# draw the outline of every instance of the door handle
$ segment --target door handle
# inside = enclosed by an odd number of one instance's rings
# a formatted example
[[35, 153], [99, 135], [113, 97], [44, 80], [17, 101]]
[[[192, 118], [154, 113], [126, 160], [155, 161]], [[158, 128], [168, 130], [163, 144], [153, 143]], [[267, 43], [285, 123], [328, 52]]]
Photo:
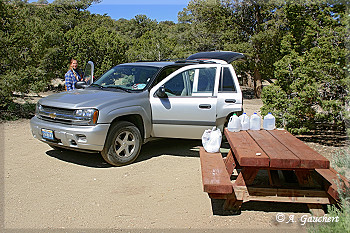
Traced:
[[225, 102], [228, 103], [236, 103], [236, 100], [234, 99], [225, 99]]
[[204, 109], [210, 109], [211, 107], [211, 105], [209, 104], [201, 104], [200, 103], [199, 108]]

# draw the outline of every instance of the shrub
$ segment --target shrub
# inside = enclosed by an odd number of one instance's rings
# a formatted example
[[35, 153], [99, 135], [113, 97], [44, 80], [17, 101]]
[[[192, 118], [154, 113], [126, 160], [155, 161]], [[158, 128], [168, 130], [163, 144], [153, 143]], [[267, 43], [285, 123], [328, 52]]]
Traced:
[[23, 104], [12, 102], [5, 106], [0, 108], [0, 121], [5, 120], [17, 120], [21, 118], [29, 118], [34, 117], [36, 104], [27, 102]]
[[[338, 187], [338, 191], [340, 195], [340, 201], [339, 206], [335, 205], [328, 206], [328, 216], [333, 217], [339, 217], [339, 221], [335, 222], [323, 223], [324, 224], [317, 223], [313, 224], [309, 231], [312, 232], [322, 233], [335, 232], [343, 233], [344, 232], [350, 232], [350, 189], [348, 186], [344, 191]], [[349, 181], [350, 177], [350, 171], [349, 173], [350, 165], [350, 150], [346, 149], [341, 153], [336, 154], [333, 159], [333, 164], [341, 174], [345, 176]]]

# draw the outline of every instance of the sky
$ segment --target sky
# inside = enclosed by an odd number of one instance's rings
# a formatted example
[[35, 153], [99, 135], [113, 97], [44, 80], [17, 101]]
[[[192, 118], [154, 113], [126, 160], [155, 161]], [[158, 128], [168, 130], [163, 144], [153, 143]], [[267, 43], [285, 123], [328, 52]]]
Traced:
[[[140, 14], [145, 15], [149, 18], [153, 20], [162, 21], [166, 21], [168, 20], [177, 23], [177, 17], [179, 12], [186, 8], [190, 0], [102, 0], [99, 4], [94, 4], [86, 10], [91, 11], [91, 13], [103, 15], [106, 14], [112, 18], [117, 20], [121, 18], [124, 18], [129, 20]], [[36, 0], [29, 0], [29, 2], [36, 2]], [[48, 2], [52, 2], [54, 0], [49, 0]]]
[[167, 20], [177, 22], [177, 18], [178, 12], [182, 11], [188, 4], [190, 0], [103, 0], [102, 2], [97, 4], [93, 4], [88, 10], [92, 13], [101, 14], [101, 15], [106, 14], [113, 19], [125, 18], [129, 20], [140, 14], [146, 15], [148, 18], [157, 20], [158, 22]]

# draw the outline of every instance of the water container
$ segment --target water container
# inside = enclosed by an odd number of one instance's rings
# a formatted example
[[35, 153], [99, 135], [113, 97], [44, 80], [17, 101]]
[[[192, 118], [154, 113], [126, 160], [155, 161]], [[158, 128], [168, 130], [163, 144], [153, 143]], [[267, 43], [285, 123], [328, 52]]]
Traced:
[[269, 112], [265, 117], [264, 115], [263, 124], [263, 128], [266, 130], [273, 130], [275, 127], [275, 117]]
[[230, 119], [228, 123], [228, 130], [232, 132], [239, 132], [241, 129], [241, 122], [239, 118], [235, 113], [234, 115], [230, 117]]
[[258, 113], [254, 113], [250, 118], [250, 129], [253, 130], [260, 130], [261, 126], [261, 118], [256, 114]]
[[250, 122], [249, 117], [246, 113], [242, 113], [244, 114], [240, 116], [241, 122], [241, 126], [242, 126], [241, 130], [248, 130], [250, 127]]

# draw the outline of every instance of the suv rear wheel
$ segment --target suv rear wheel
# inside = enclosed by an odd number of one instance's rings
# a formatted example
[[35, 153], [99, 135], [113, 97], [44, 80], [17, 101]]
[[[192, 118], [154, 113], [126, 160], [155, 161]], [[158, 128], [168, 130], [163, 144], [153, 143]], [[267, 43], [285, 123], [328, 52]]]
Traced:
[[107, 139], [103, 151], [101, 152], [102, 156], [106, 162], [115, 166], [120, 166], [125, 165], [131, 163], [136, 160], [139, 154], [141, 147], [142, 140], [141, 139], [141, 135], [139, 130], [134, 124], [125, 121], [121, 121], [116, 123], [112, 125], [107, 137]]

